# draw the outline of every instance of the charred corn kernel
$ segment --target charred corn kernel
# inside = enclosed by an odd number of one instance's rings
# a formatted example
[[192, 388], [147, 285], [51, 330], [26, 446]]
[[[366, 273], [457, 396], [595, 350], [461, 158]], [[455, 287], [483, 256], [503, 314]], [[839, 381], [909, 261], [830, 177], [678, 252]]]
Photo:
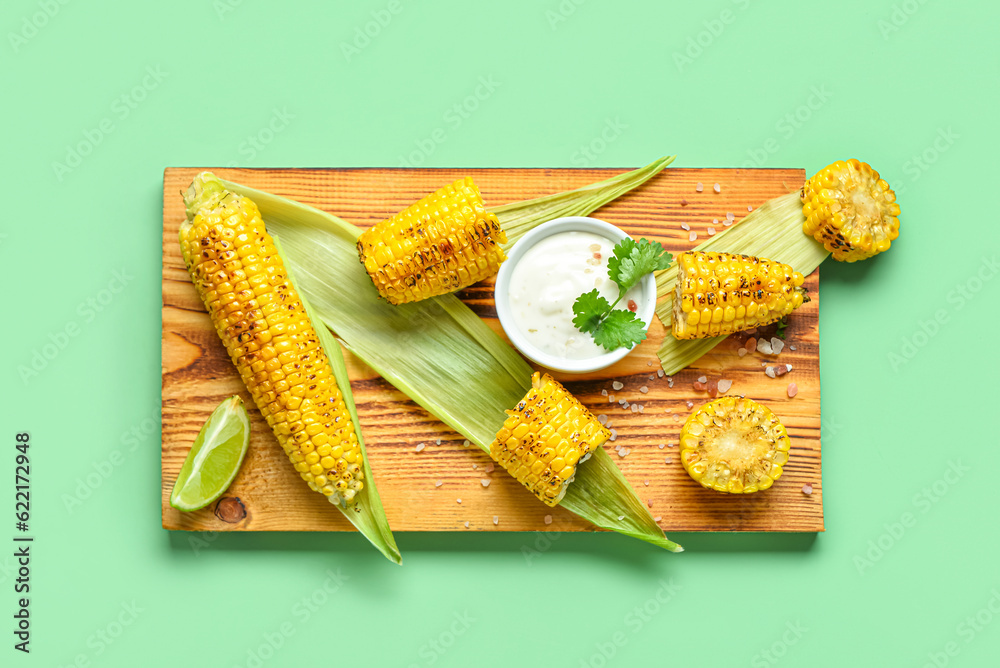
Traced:
[[[185, 263], [194, 283], [231, 358], [262, 413], [297, 471], [310, 487], [324, 494], [334, 503], [345, 505], [363, 488], [361, 468], [350, 468], [347, 463], [362, 460], [356, 433], [327, 358], [254, 203], [248, 199], [224, 190], [221, 183], [208, 172], [196, 177], [184, 198], [189, 220], [181, 226], [180, 243]], [[245, 282], [255, 288], [233, 291], [233, 283]]]
[[726, 396], [705, 404], [689, 417], [682, 428], [680, 440], [680, 456], [682, 464], [691, 477], [705, 487], [721, 492], [746, 494], [768, 489], [781, 475], [789, 456], [790, 440], [784, 427], [769, 409], [749, 399], [739, 396]]
[[900, 208], [896, 201], [896, 194], [870, 165], [855, 159], [838, 161], [821, 170], [805, 183], [801, 192], [805, 221], [803, 231], [823, 244], [835, 260], [850, 262], [866, 259], [889, 249], [892, 241], [898, 237]]
[[588, 410], [559, 383], [547, 374], [542, 375], [536, 372], [532, 377], [532, 387], [514, 409], [505, 412], [509, 415], [490, 448], [491, 457], [548, 506], [555, 506], [561, 501], [575, 474], [577, 465], [587, 460], [594, 449], [601, 446], [612, 434]]
[[690, 251], [677, 255], [678, 275], [673, 303], [672, 333], [678, 339], [691, 339], [722, 336], [768, 324], [780, 319], [802, 304], [805, 299], [803, 276], [787, 265], [766, 259], [725, 253]]
[[486, 211], [478, 189], [469, 176], [455, 182], [425, 197], [401, 212], [369, 229], [359, 237], [357, 245], [361, 262], [382, 297], [393, 304], [402, 304], [452, 292], [494, 275], [506, 257], [500, 245], [508, 240], [495, 215]]

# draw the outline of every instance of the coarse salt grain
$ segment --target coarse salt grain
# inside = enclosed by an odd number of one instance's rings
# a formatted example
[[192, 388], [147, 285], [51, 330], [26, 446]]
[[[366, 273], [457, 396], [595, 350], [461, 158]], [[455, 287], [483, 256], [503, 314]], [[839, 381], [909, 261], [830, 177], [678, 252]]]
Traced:
[[757, 351], [763, 354], [768, 355], [774, 354], [770, 342], [765, 340], [761, 340], [757, 342]]
[[473, 464], [472, 466], [473, 470], [478, 470], [478, 464]]
[[743, 357], [747, 354], [747, 350], [748, 349], [740, 347], [742, 348], [739, 348], [737, 352], [738, 352], [739, 357]]
[[615, 400], [615, 395], [609, 395], [608, 398], [609, 403], [614, 403], [616, 399]]
[[462, 499], [461, 498], [457, 498], [457, 503], [460, 504], [462, 503]]
[[442, 441], [441, 439], [436, 439], [436, 445], [441, 445]]
[[485, 488], [489, 486], [491, 481], [487, 479], [482, 479], [481, 482], [482, 486]]
[[640, 392], [646, 394], [644, 393], [648, 393], [649, 389], [648, 386], [641, 386], [639, 389]]
[[623, 446], [621, 445], [623, 444], [616, 444], [614, 449], [615, 449], [616, 452], [621, 450]]
[[664, 443], [660, 443], [659, 445], [658, 443], [658, 448], [661, 449], [661, 450], [665, 448], [665, 444]]
[[543, 520], [546, 525], [550, 525], [552, 522], [552, 517], [551, 515], [548, 515], [544, 516]]
[[769, 366], [765, 368], [765, 373], [768, 377], [772, 378], [776, 378], [776, 373], [774, 367]]
[[638, 411], [639, 413], [643, 413], [644, 411], [644, 405], [640, 404], [638, 404]]
[[625, 516], [623, 515], [619, 515], [618, 518], [619, 521], [623, 520]]
[[494, 470], [494, 465], [492, 462], [486, 465], [485, 469], [486, 473], [492, 473]]
[[425, 448], [425, 444], [423, 443], [418, 443], [416, 447], [416, 452], [420, 452], [424, 450]]
[[688, 409], [694, 408], [693, 407], [693, 402], [689, 400], [688, 400], [685, 402]]
[[796, 346], [792, 345], [789, 345], [789, 350], [794, 352], [795, 350], [796, 352]]
[[716, 229], [713, 227], [709, 227], [707, 230], [709, 236], [714, 236], [716, 233]]
[[659, 522], [663, 519], [662, 518], [661, 516], [658, 516], [654, 517], [654, 519], [655, 522]]
[[644, 483], [645, 486], [649, 486], [650, 483], [649, 480], [645, 480]]
[[786, 364], [785, 366], [788, 372], [790, 372], [792, 369], [793, 368], [791, 364]]
[[598, 422], [603, 425], [607, 423], [608, 417], [607, 415], [603, 414], [599, 414], [597, 417]]
[[617, 451], [620, 458], [624, 458], [628, 453], [626, 449], [624, 448], [623, 448]]
[[695, 187], [696, 192], [703, 192], [704, 187], [702, 183], [698, 182], [696, 185], [696, 189]]
[[715, 183], [713, 187], [714, 192], [718, 194], [719, 193], [721, 192], [721, 188], [719, 183]]
[[672, 458], [668, 456], [668, 457], [665, 458], [665, 464], [669, 464], [672, 462]]
[[697, 238], [697, 234], [694, 230], [689, 233], [689, 241], [695, 241]]
[[655, 377], [654, 375], [650, 375], [648, 378], [648, 380], [653, 381]]
[[653, 363], [652, 360], [648, 360], [647, 362], [647, 366], [652, 366]]
[[662, 369], [658, 369], [656, 374], [658, 378], [663, 378], [664, 376], [664, 372]]
[[652, 509], [653, 503], [652, 499], [647, 499], [647, 507]]
[[685, 222], [681, 224], [681, 228], [686, 231], [690, 230], [690, 225], [687, 223]]
[[725, 394], [731, 388], [732, 384], [732, 380], [723, 379], [718, 381], [718, 391], [723, 394]]
[[771, 346], [774, 354], [776, 355], [780, 354], [783, 349], [785, 345], [784, 341], [777, 337], [772, 337], [771, 342]]
[[612, 384], [614, 390], [621, 390], [624, 386], [622, 382], [615, 380]]
[[723, 226], [728, 227], [732, 225], [734, 221], [727, 219], [724, 221], [723, 222]]
[[499, 517], [498, 516], [494, 516], [493, 519], [493, 523], [494, 525], [498, 525], [499, 521]]
[[797, 384], [793, 382], [788, 385], [787, 392], [789, 398], [793, 398], [797, 395], [798, 391]]
[[601, 393], [603, 397], [604, 396], [608, 396], [608, 392], [606, 389], [602, 389]]
[[470, 525], [470, 522], [466, 521], [464, 523], [464, 527], [468, 529]]
[[435, 482], [435, 487], [440, 487], [443, 485], [443, 481], [441, 480], [439, 480]]
[[802, 488], [802, 492], [807, 495], [811, 495], [813, 491], [813, 488], [811, 484], [804, 484]]
[[618, 433], [615, 429], [611, 429], [611, 435], [609, 439], [609, 440], [613, 442], [617, 439]]
[[727, 220], [732, 221], [733, 221], [735, 216], [734, 215], [732, 212], [727, 212], [726, 215]]
[[753, 211], [753, 207], [751, 206], [747, 206], [747, 210], [748, 212], [752, 212]]
[[707, 383], [707, 376], [703, 375], [697, 378], [698, 382], [703, 383], [701, 384]]
[[463, 447], [469, 447], [470, 445], [470, 441], [467, 439], [466, 438], [463, 442]]

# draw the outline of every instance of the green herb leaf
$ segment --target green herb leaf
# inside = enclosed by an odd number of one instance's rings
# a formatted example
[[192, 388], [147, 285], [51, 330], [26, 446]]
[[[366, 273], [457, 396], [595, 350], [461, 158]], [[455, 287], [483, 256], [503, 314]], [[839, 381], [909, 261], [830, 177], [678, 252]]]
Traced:
[[611, 311], [611, 304], [595, 289], [579, 296], [573, 305], [574, 318], [573, 323], [581, 332], [594, 332], [600, 328], [604, 316]]
[[637, 240], [626, 238], [619, 242], [614, 248], [613, 255], [608, 262], [608, 275], [618, 286], [622, 294], [636, 285], [642, 277], [651, 272], [667, 269], [672, 261], [672, 255], [665, 250], [660, 243], [655, 241], [651, 242], [644, 238]]
[[592, 333], [595, 342], [610, 351], [623, 347], [630, 348], [634, 345], [642, 342], [646, 337], [646, 325], [634, 312], [626, 310], [614, 310], [609, 312]]

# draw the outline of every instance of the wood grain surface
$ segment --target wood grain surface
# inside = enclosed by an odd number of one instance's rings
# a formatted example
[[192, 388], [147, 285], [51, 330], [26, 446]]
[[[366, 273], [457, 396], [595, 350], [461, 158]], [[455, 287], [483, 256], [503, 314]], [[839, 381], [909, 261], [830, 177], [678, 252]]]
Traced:
[[[615, 367], [586, 376], [560, 378], [594, 413], [607, 415], [619, 436], [605, 447], [666, 531], [823, 531], [820, 441], [818, 270], [805, 280], [813, 299], [791, 316], [786, 339], [796, 350], [785, 350], [777, 359], [756, 354], [738, 356], [739, 340], [732, 337], [672, 380], [657, 377], [656, 351], [666, 332], [655, 317], [648, 339]], [[162, 359], [162, 523], [165, 528], [182, 530], [341, 531], [354, 529], [322, 496], [309, 490], [290, 465], [241, 382], [196, 293], [181, 260], [177, 238], [184, 213], [180, 194], [200, 168], [167, 168], [164, 173]], [[374, 475], [394, 531], [587, 531], [595, 528], [566, 510], [546, 508], [499, 467], [487, 474], [488, 456], [474, 447], [463, 447], [463, 439], [403, 395], [356, 358], [347, 353], [350, 376]], [[221, 177], [284, 196], [336, 214], [361, 227], [370, 226], [463, 174], [473, 176], [489, 207], [582, 186], [625, 170], [611, 169], [215, 169]], [[734, 381], [729, 394], [743, 394], [768, 405], [782, 419], [792, 439], [791, 457], [782, 478], [766, 493], [734, 497], [705, 490], [690, 479], [680, 465], [676, 445], [683, 420], [709, 397], [691, 386], [702, 375]], [[732, 212], [738, 225], [750, 208], [800, 187], [805, 173], [797, 169], [667, 169], [645, 185], [592, 214], [635, 235], [657, 240], [674, 253], [698, 244]], [[240, 499], [246, 516], [232, 500], [218, 513], [215, 505], [189, 514], [171, 508], [169, 494], [189, 447], [206, 418], [222, 399], [239, 393], [251, 410], [252, 438], [244, 466], [224, 497]], [[464, 290], [459, 296], [499, 333], [489, 280]], [[764, 374], [764, 364], [792, 364], [789, 374], [773, 380]], [[644, 406], [637, 414], [602, 395], [602, 391]], [[699, 238], [691, 242], [681, 223], [687, 223]], [[798, 396], [788, 399], [788, 383], [797, 383]], [[613, 448], [622, 444], [630, 453], [622, 459]], [[803, 494], [804, 484], [812, 485], [812, 495]], [[615, 379], [624, 384], [620, 391], [611, 386]]]

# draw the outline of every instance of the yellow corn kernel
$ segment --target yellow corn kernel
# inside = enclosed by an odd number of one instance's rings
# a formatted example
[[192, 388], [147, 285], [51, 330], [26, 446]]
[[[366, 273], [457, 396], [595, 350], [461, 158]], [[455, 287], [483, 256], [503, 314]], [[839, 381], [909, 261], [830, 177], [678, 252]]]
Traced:
[[800, 195], [806, 220], [802, 230], [825, 246], [835, 260], [850, 262], [866, 259], [886, 250], [898, 236], [900, 208], [894, 192], [871, 166], [856, 159], [836, 162], [819, 171], [804, 184]]
[[784, 427], [769, 409], [749, 399], [739, 396], [725, 396], [710, 402], [691, 414], [682, 429], [680, 439], [680, 457], [682, 465], [691, 477], [703, 486], [720, 492], [746, 494], [767, 489], [781, 476], [790, 451], [790, 440]]
[[329, 362], [268, 233], [253, 201], [225, 190], [209, 173], [197, 176], [185, 196], [189, 220], [180, 228], [181, 251], [190, 275], [229, 354], [253, 398], [296, 470], [309, 486], [341, 505], [353, 498], [352, 484], [364, 478], [359, 469], [351, 470], [348, 463], [361, 461], [360, 447]]
[[490, 448], [491, 457], [548, 506], [555, 506], [560, 502], [575, 474], [577, 466], [587, 460], [594, 449], [600, 447], [611, 435], [610, 431], [597, 421], [591, 412], [548, 374], [542, 375], [536, 372], [532, 377], [532, 387], [514, 409], [507, 411], [508, 417]]
[[[672, 334], [679, 339], [689, 339], [722, 336], [768, 324], [782, 318], [803, 303], [803, 276], [789, 266], [767, 259], [724, 253], [692, 251], [680, 254], [677, 259], [678, 271], [673, 307]], [[720, 269], [724, 269], [725, 279], [721, 281], [714, 278], [703, 280], [702, 274], [706, 272], [718, 274]], [[685, 304], [691, 304], [686, 311]]]
[[506, 257], [501, 246], [508, 240], [495, 215], [486, 211], [478, 189], [470, 177], [465, 177], [425, 197], [394, 216], [377, 224], [359, 236], [357, 246], [361, 262], [382, 297], [393, 304], [402, 304], [456, 291], [495, 274]]

